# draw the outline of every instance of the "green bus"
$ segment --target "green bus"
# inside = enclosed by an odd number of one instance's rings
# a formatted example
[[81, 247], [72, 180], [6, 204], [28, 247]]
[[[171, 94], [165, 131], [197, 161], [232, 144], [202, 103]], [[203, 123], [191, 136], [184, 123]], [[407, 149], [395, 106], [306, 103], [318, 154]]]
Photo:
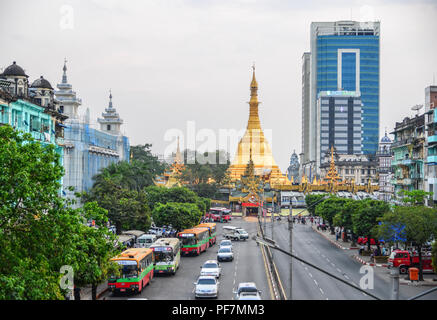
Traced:
[[154, 273], [153, 262], [154, 256], [152, 250], [147, 248], [131, 248], [126, 250], [117, 256], [111, 259], [111, 260], [119, 265], [119, 275], [112, 275], [108, 280], [108, 289], [114, 293], [126, 292], [124, 293], [133, 292], [138, 293], [142, 291], [145, 286], [150, 283]]
[[154, 267], [155, 273], [161, 274], [166, 273], [173, 275], [175, 275], [176, 271], [179, 267], [181, 251], [181, 245], [179, 239], [175, 238], [160, 238], [153, 243], [150, 247], [154, 253], [154, 260], [155, 258]]
[[206, 250], [209, 246], [209, 228], [195, 228], [190, 229], [186, 229], [178, 233], [178, 237], [181, 242], [181, 250], [183, 255], [187, 255], [191, 254], [198, 255]]

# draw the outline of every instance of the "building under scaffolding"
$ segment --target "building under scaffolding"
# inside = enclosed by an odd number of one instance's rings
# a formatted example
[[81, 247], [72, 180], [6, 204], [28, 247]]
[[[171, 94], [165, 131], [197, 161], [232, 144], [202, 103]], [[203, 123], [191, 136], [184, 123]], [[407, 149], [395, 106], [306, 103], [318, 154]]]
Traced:
[[[64, 132], [64, 167], [65, 173], [63, 182], [64, 194], [71, 199], [75, 199], [74, 193], [77, 192], [89, 191], [92, 187], [93, 183], [93, 178], [102, 169], [113, 163], [121, 161], [129, 161], [130, 147], [128, 138], [120, 133], [120, 126], [123, 122], [116, 111], [112, 104], [112, 92], [110, 95], [109, 105], [102, 114], [103, 119], [98, 119], [100, 126], [100, 130], [91, 127], [88, 109], [85, 118], [78, 117], [78, 108], [81, 104], [81, 100], [76, 97], [76, 93], [72, 91], [72, 87], [67, 81], [66, 70], [66, 65], [64, 64], [62, 83], [57, 85], [59, 90], [55, 92], [56, 97], [61, 103], [63, 108], [63, 112], [69, 116]], [[74, 187], [73, 191], [69, 190], [69, 187]]]

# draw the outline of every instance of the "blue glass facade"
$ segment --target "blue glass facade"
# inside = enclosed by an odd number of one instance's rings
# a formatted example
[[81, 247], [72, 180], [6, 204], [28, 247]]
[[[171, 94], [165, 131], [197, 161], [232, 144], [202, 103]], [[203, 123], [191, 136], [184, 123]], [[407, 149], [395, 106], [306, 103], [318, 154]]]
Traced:
[[[335, 91], [339, 89], [350, 91], [360, 91], [363, 105], [362, 110], [362, 133], [363, 154], [376, 153], [378, 148], [379, 136], [379, 36], [375, 35], [319, 35], [317, 38], [317, 94], [322, 91]], [[359, 75], [357, 84], [357, 64], [359, 61], [359, 66], [358, 71]]]

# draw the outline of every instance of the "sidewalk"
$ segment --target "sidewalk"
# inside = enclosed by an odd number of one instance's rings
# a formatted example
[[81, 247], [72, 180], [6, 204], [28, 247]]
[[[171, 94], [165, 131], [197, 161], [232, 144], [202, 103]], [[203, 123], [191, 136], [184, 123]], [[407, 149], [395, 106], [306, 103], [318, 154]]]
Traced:
[[[92, 300], [92, 291], [91, 284], [90, 286], [82, 287], [81, 290], [81, 300]], [[98, 285], [97, 290], [97, 299], [99, 299], [103, 293], [104, 294], [107, 291], [108, 287], [106, 282], [105, 282]]]
[[335, 235], [331, 235], [329, 229], [325, 230], [327, 231], [317, 230], [317, 228], [315, 224], [311, 226], [313, 230], [318, 233], [324, 237], [333, 244], [339, 248], [343, 250], [357, 250], [360, 248], [357, 246], [352, 247], [351, 244], [352, 244], [350, 241], [346, 242], [341, 241], [343, 240], [338, 240], [337, 242]]

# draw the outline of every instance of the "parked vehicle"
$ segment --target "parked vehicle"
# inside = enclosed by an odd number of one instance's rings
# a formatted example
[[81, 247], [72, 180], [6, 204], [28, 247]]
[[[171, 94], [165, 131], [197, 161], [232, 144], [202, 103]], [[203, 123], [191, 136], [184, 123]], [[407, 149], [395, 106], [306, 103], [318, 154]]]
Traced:
[[160, 238], [153, 243], [150, 247], [154, 253], [154, 267], [155, 273], [168, 273], [175, 276], [176, 271], [179, 267], [180, 261], [180, 248], [181, 244], [179, 239], [175, 238]]
[[248, 233], [243, 229], [232, 226], [224, 226], [223, 229], [224, 235], [226, 239], [237, 240], [247, 240], [249, 237]]
[[261, 300], [261, 291], [257, 289], [256, 284], [253, 282], [244, 282], [239, 284], [236, 291], [234, 291], [236, 300], [240, 300], [240, 298], [242, 298], [241, 300], [247, 300], [243, 298], [248, 298], [249, 296], [253, 296], [249, 298], [256, 298], [252, 300]]
[[221, 274], [221, 268], [219, 262], [216, 260], [208, 260], [200, 267], [201, 269], [200, 275], [203, 276], [214, 276], [217, 278], [219, 278]]
[[205, 218], [209, 219], [215, 222], [229, 222], [231, 219], [231, 210], [227, 209], [228, 208], [216, 207], [212, 207], [214, 208], [210, 208], [210, 212], [205, 214]]
[[209, 232], [208, 228], [193, 228], [191, 229], [187, 229], [179, 232], [177, 236], [182, 243], [182, 247], [181, 251], [183, 255], [193, 254], [198, 255], [203, 252], [206, 251], [209, 246]]
[[[357, 244], [364, 245], [366, 245], [368, 241], [368, 238], [366, 237], [358, 237]], [[376, 245], [376, 243], [375, 239], [371, 238], [370, 240], [370, 244], [372, 245]], [[384, 242], [383, 241], [379, 241], [380, 244]]]
[[113, 261], [119, 265], [120, 271], [120, 275], [112, 275], [108, 280], [108, 287], [110, 291], [118, 293], [121, 292], [133, 292], [138, 293], [142, 291], [144, 287], [148, 284], [153, 277], [154, 266], [153, 265], [153, 251], [148, 248], [132, 248], [123, 252], [110, 260]]
[[202, 223], [197, 225], [193, 228], [208, 228], [209, 232], [209, 246], [211, 246], [215, 244], [216, 242], [216, 234], [217, 236], [216, 228], [216, 223]]
[[232, 247], [224, 247], [220, 248], [217, 254], [217, 259], [219, 262], [224, 261], [233, 261], [233, 252], [231, 248]]
[[136, 248], [148, 248], [157, 240], [157, 236], [153, 234], [144, 234], [139, 237], [136, 242], [135, 245]]
[[163, 236], [163, 228], [159, 227], [151, 227], [148, 231], [149, 234], [155, 234], [158, 238]]
[[219, 293], [219, 281], [213, 276], [200, 276], [196, 282], [194, 282], [195, 288], [195, 298], [217, 298]]
[[[409, 267], [414, 267], [419, 268], [419, 257], [417, 253], [411, 253], [406, 250], [393, 250], [389, 257], [388, 262], [389, 268], [398, 267], [401, 274], [407, 274]], [[433, 272], [432, 261], [432, 257], [430, 253], [422, 253], [422, 268], [423, 272], [427, 272], [431, 273]]]

